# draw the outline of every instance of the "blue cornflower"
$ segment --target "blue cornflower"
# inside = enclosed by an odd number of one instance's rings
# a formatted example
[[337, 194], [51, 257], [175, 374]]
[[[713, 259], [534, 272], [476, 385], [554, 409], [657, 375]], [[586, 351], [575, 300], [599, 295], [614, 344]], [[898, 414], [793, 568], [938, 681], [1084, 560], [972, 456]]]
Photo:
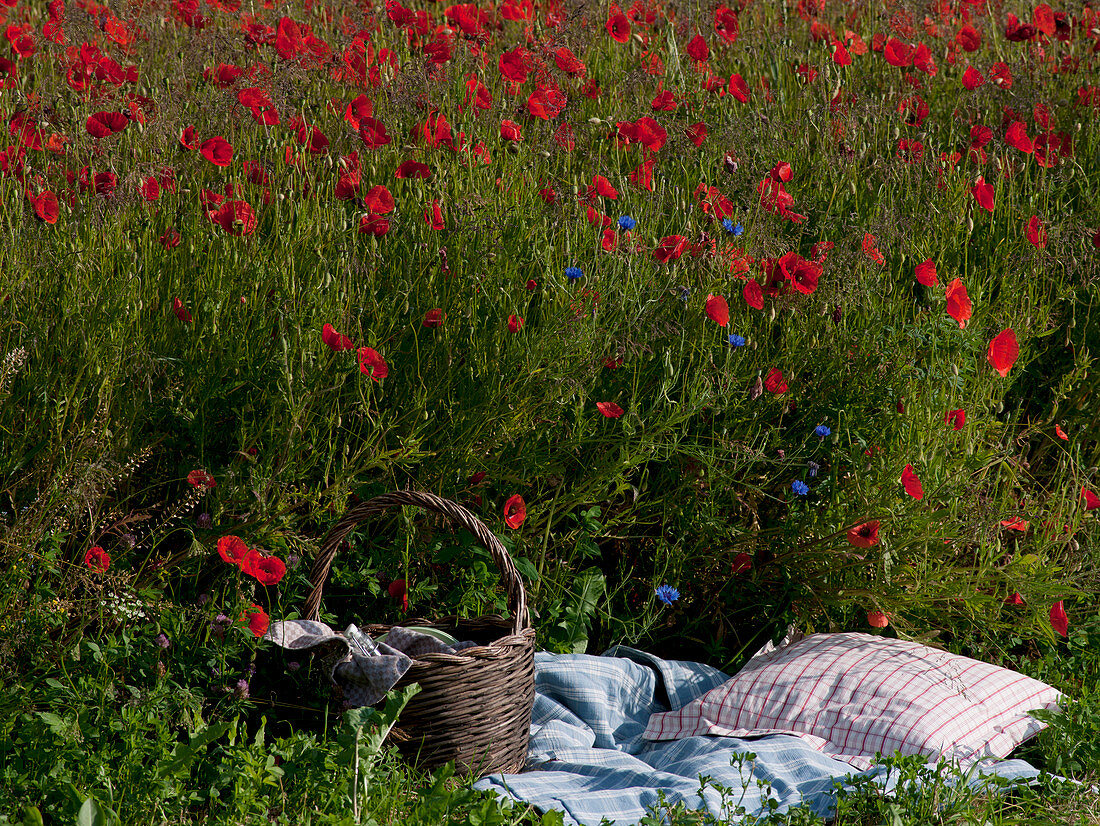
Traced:
[[791, 488], [794, 493], [800, 496], [804, 496], [808, 494], [809, 488], [805, 483], [800, 480], [796, 480], [792, 482]]
[[734, 223], [731, 219], [727, 218], [722, 220], [722, 225], [726, 231], [736, 237], [742, 235], [744, 231], [744, 226], [740, 223]]
[[823, 424], [819, 425], [815, 428], [815, 434], [821, 438], [824, 438], [831, 435], [831, 429]]
[[728, 338], [728, 342], [730, 346], [737, 348], [744, 346], [746, 342], [745, 338], [736, 334], [730, 334]]
[[583, 276], [583, 271], [578, 267], [572, 266], [565, 269], [565, 274], [571, 283], [574, 282]]
[[619, 217], [618, 221], [618, 225], [622, 230], [627, 231], [631, 230], [636, 226], [636, 221], [630, 216], [624, 215]]
[[677, 589], [667, 584], [663, 584], [655, 589], [655, 594], [658, 599], [666, 605], [671, 606], [673, 602], [680, 598], [680, 593]]

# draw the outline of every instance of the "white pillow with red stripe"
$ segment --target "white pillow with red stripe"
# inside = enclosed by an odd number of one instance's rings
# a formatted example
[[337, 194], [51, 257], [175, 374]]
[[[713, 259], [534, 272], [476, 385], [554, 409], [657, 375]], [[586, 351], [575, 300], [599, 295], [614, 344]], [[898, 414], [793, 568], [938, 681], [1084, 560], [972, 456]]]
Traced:
[[734, 677], [681, 709], [651, 716], [644, 736], [651, 740], [668, 740], [700, 735], [744, 737], [778, 733], [798, 735], [826, 754], [863, 769], [870, 768], [875, 754], [923, 755], [933, 761], [942, 758], [965, 765], [984, 758], [1005, 758], [1020, 743], [1039, 732], [1046, 725], [1026, 714], [1033, 709], [1055, 709], [1062, 694], [1052, 687], [1013, 671], [912, 642], [856, 633], [814, 635], [754, 658]]

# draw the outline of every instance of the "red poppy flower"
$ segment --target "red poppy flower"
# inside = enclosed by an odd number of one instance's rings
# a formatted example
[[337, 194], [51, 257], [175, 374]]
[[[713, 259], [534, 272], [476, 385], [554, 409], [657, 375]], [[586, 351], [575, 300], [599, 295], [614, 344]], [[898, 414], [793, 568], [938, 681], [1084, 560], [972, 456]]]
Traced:
[[182, 323], [192, 323], [192, 317], [189, 311], [184, 306], [178, 297], [174, 297], [172, 303], [173, 312]]
[[224, 167], [231, 165], [233, 154], [233, 147], [222, 136], [216, 136], [208, 139], [201, 144], [200, 148], [200, 152], [208, 161], [217, 166]]
[[586, 65], [574, 55], [569, 48], [563, 46], [556, 49], [554, 53], [556, 64], [560, 70], [568, 74], [578, 77], [584, 77], [586, 73]]
[[923, 489], [920, 480], [914, 472], [911, 464], [907, 464], [903, 472], [901, 479], [902, 483], [907, 494], [920, 501], [923, 497]]
[[971, 52], [975, 51], [980, 47], [981, 41], [981, 35], [971, 23], [965, 23], [956, 35], [955, 41], [964, 51]]
[[610, 36], [617, 42], [624, 43], [629, 39], [631, 32], [630, 20], [620, 11], [616, 11], [607, 20], [605, 27]]
[[847, 541], [852, 545], [856, 547], [866, 548], [871, 547], [879, 543], [878, 531], [880, 526], [880, 521], [874, 520], [855, 526], [848, 530], [847, 535]]
[[990, 341], [987, 354], [987, 360], [1002, 377], [1006, 377], [1009, 371], [1016, 361], [1019, 354], [1019, 348], [1013, 328], [1007, 328]]
[[284, 578], [286, 571], [285, 563], [277, 557], [257, 555], [259, 556], [252, 560], [250, 567], [246, 572], [253, 577], [263, 585], [276, 585]]
[[150, 176], [142, 180], [139, 191], [143, 199], [147, 202], [154, 202], [159, 199], [161, 190], [159, 182], [156, 177]]
[[27, 192], [27, 197], [30, 201], [37, 217], [45, 223], [52, 225], [56, 224], [59, 216], [59, 204], [56, 195], [50, 190], [45, 190], [36, 197]]
[[194, 127], [189, 125], [182, 130], [180, 136], [179, 141], [182, 147], [187, 150], [192, 151], [196, 149], [196, 140]]
[[1068, 440], [1068, 436], [1062, 429], [1059, 425], [1056, 424], [1054, 429], [1056, 434], [1060, 439], [1064, 440]]
[[[630, 180], [633, 185], [641, 189], [649, 191], [653, 191], [652, 180], [652, 173], [654, 162], [654, 158], [649, 156], [631, 172]], [[1100, 239], [1100, 230], [1098, 230], [1096, 238]], [[1096, 245], [1100, 248], [1100, 241]]]
[[322, 341], [331, 349], [337, 352], [352, 349], [354, 345], [351, 339], [344, 335], [337, 333], [332, 324], [326, 323], [322, 329]]
[[422, 322], [422, 326], [432, 328], [438, 328], [442, 326], [444, 322], [445, 316], [441, 308], [437, 308], [426, 311]]
[[851, 65], [852, 61], [850, 54], [841, 41], [834, 41], [834, 50], [832, 55], [832, 59], [835, 64], [839, 66], [844, 66]]
[[752, 558], [747, 552], [740, 552], [734, 556], [731, 562], [731, 575], [737, 575], [749, 571], [752, 567]]
[[126, 115], [120, 112], [113, 112], [101, 111], [90, 115], [86, 121], [86, 131], [94, 138], [101, 139], [123, 131], [129, 125], [130, 121]]
[[728, 93], [742, 103], [747, 103], [750, 95], [749, 87], [743, 77], [739, 74], [732, 74], [728, 83]]
[[658, 246], [654, 251], [653, 256], [659, 263], [666, 263], [680, 258], [687, 246], [688, 240], [685, 236], [679, 235], [673, 235], [662, 238]]
[[1000, 525], [1004, 528], [1021, 532], [1026, 532], [1029, 528], [1030, 522], [1019, 517], [1015, 517], [1013, 518], [1000, 521]]
[[607, 418], [619, 418], [624, 415], [624, 411], [620, 406], [613, 402], [597, 402], [596, 405], [600, 413]]
[[895, 38], [891, 37], [887, 42], [883, 50], [883, 54], [887, 62], [891, 65], [897, 67], [904, 68], [913, 64], [914, 51], [913, 48]]
[[1086, 511], [1091, 511], [1100, 508], [1100, 496], [1098, 496], [1090, 490], [1084, 487], [1082, 487], [1080, 498], [1085, 499], [1085, 507]]
[[887, 614], [880, 611], [874, 610], [867, 613], [867, 621], [870, 626], [876, 628], [886, 628], [889, 624], [889, 618]]
[[705, 309], [707, 316], [721, 327], [727, 327], [729, 320], [729, 311], [726, 299], [720, 295], [708, 295], [705, 304]]
[[605, 176], [597, 174], [593, 178], [592, 184], [589, 191], [590, 195], [594, 194], [614, 200], [618, 198], [619, 193]]
[[1063, 637], [1068, 637], [1068, 618], [1065, 611], [1063, 601], [1060, 600], [1051, 606], [1049, 614], [1052, 627], [1055, 631]]
[[430, 226], [432, 230], [438, 231], [443, 229], [445, 225], [440, 203], [437, 199], [433, 199], [429, 207], [424, 210], [423, 215], [424, 222]]
[[506, 502], [504, 508], [504, 519], [507, 526], [513, 529], [518, 529], [526, 517], [526, 506], [522, 497], [518, 494], [513, 494]]
[[994, 208], [994, 188], [984, 180], [984, 176], [980, 176], [971, 190], [972, 195], [981, 208], [989, 212], [993, 212]]
[[383, 217], [373, 213], [361, 216], [358, 228], [358, 233], [363, 234], [369, 234], [379, 237], [388, 233], [390, 226], [389, 221]]
[[243, 541], [239, 537], [232, 535], [228, 535], [219, 539], [217, 545], [217, 550], [221, 558], [227, 563], [241, 566], [248, 554], [249, 550]]
[[405, 160], [398, 168], [394, 176], [399, 179], [426, 179], [430, 178], [432, 174], [428, 166], [422, 163], [411, 160]]
[[257, 228], [257, 219], [251, 207], [245, 200], [231, 200], [225, 202], [215, 211], [208, 213], [211, 221], [220, 226], [227, 234], [238, 237], [249, 235]]
[[1026, 236], [1028, 241], [1036, 247], [1041, 249], [1047, 247], [1047, 233], [1046, 228], [1042, 221], [1037, 216], [1033, 215], [1028, 222], [1026, 230]]
[[969, 90], [973, 90], [980, 87], [985, 84], [986, 80], [982, 74], [971, 66], [968, 66], [963, 75], [962, 82], [965, 88]]
[[394, 208], [394, 200], [392, 195], [384, 185], [376, 185], [367, 192], [363, 199], [364, 207], [371, 212], [379, 215], [391, 212]]
[[766, 376], [764, 382], [765, 388], [770, 392], [774, 394], [781, 394], [787, 392], [788, 388], [788, 383], [779, 368], [772, 368]]
[[995, 62], [990, 68], [990, 77], [993, 82], [1003, 89], [1011, 89], [1013, 81], [1011, 72], [1006, 64], [1002, 62]]
[[967, 320], [972, 316], [972, 306], [965, 287], [962, 283], [960, 278], [956, 278], [946, 286], [947, 311], [957, 322], [960, 329], [964, 328]]
[[403, 577], [392, 581], [387, 588], [387, 592], [391, 598], [401, 601], [403, 611], [408, 611], [408, 605], [407, 582]]
[[527, 103], [528, 111], [533, 117], [548, 120], [558, 117], [564, 109], [568, 101], [566, 95], [554, 87], [540, 85], [529, 97]]
[[555, 144], [564, 151], [571, 152], [575, 149], [576, 144], [575, 133], [571, 125], [564, 121], [559, 124], [552, 137]]
[[107, 571], [110, 565], [111, 559], [101, 546], [92, 546], [86, 553], [84, 559], [84, 564], [91, 570], [98, 573], [103, 573]]
[[1012, 146], [1023, 153], [1030, 154], [1034, 152], [1034, 142], [1026, 133], [1026, 123], [1017, 120], [1010, 124], [1006, 132], [1005, 141], [1008, 145]]
[[250, 631], [258, 638], [263, 636], [268, 630], [270, 623], [270, 617], [259, 605], [251, 604], [242, 614], [239, 621], [247, 623]]
[[875, 241], [875, 235], [866, 232], [862, 244], [862, 248], [865, 255], [877, 264], [882, 265], [885, 263], [884, 257], [877, 247]]
[[1019, 592], [1015, 592], [1004, 599], [1004, 604], [1012, 606], [1024, 606], [1025, 602]]
[[109, 197], [116, 191], [118, 181], [117, 177], [113, 172], [105, 171], [94, 176], [93, 181], [94, 190], [97, 195]]
[[795, 290], [803, 294], [812, 294], [817, 288], [819, 279], [822, 273], [821, 265], [804, 259], [796, 253], [788, 252], [780, 258], [778, 262], [783, 278], [787, 280]]
[[743, 290], [743, 298], [748, 305], [758, 310], [763, 310], [763, 290], [761, 286], [757, 281], [750, 279], [745, 284]]
[[158, 242], [166, 249], [171, 249], [177, 247], [180, 243], [182, 239], [178, 231], [170, 227], [158, 238]]
[[200, 469], [195, 469], [188, 473], [186, 479], [191, 486], [197, 489], [209, 490], [216, 487], [216, 481], [213, 476], [204, 470]]
[[965, 409], [956, 409], [947, 412], [945, 415], [945, 423], [952, 424], [955, 431], [961, 430], [965, 425], [966, 416]]
[[935, 264], [931, 258], [915, 266], [915, 276], [918, 282], [925, 286], [931, 287], [939, 284]]
[[708, 60], [710, 53], [709, 48], [705, 39], [697, 33], [687, 45], [685, 50], [688, 55], [693, 61], [700, 62]]
[[366, 116], [359, 119], [359, 134], [366, 148], [372, 149], [390, 144], [392, 139], [387, 133], [385, 126], [380, 122], [370, 116]]
[[502, 121], [500, 128], [500, 137], [514, 143], [522, 142], [521, 126], [512, 121], [507, 119]]
[[361, 347], [358, 351], [358, 355], [359, 365], [361, 373], [370, 375], [371, 379], [376, 382], [388, 376], [388, 366], [383, 357], [376, 351], [369, 347]]
[[498, 69], [503, 78], [515, 84], [521, 84], [526, 81], [531, 69], [531, 58], [526, 49], [521, 46], [517, 46], [513, 49], [502, 53], [498, 61]]
[[511, 333], [516, 333], [523, 329], [524, 319], [513, 314], [508, 317], [508, 328]]
[[701, 121], [685, 127], [684, 131], [687, 138], [698, 148], [700, 148], [708, 135], [708, 130], [705, 122]]

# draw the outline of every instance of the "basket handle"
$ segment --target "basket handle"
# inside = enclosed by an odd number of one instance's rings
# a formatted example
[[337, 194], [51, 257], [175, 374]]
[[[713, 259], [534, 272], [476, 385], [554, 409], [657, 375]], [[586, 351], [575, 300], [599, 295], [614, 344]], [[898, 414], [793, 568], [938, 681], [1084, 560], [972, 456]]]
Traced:
[[525, 591], [522, 580], [507, 550], [485, 524], [464, 507], [452, 501], [427, 492], [407, 490], [383, 494], [353, 507], [336, 523], [325, 538], [311, 570], [310, 578], [312, 589], [304, 604], [303, 614], [306, 619], [319, 621], [319, 610], [323, 588], [338, 549], [352, 529], [360, 522], [371, 516], [395, 507], [413, 505], [442, 514], [456, 525], [469, 530], [491, 554], [499, 569], [507, 592], [508, 604], [513, 623], [513, 634], [517, 635], [530, 626]]

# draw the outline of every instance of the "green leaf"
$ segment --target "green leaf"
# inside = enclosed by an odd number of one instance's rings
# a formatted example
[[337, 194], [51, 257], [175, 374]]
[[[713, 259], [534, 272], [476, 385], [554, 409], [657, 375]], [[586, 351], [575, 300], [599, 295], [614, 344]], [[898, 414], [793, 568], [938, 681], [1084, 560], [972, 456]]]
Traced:
[[22, 822], [23, 826], [44, 826], [43, 818], [39, 808], [29, 805], [25, 807]]
[[66, 721], [57, 715], [49, 712], [37, 712], [38, 716], [44, 721], [55, 734], [63, 735], [67, 727]]
[[537, 567], [526, 557], [516, 557], [514, 561], [515, 566], [521, 575], [529, 582], [537, 582], [539, 578]]
[[109, 822], [106, 809], [93, 798], [89, 797], [84, 802], [79, 811], [77, 818], [77, 826], [108, 826]]
[[191, 765], [199, 751], [225, 734], [230, 728], [230, 723], [222, 722], [206, 727], [198, 732], [191, 735], [188, 744], [177, 744], [168, 759], [158, 768], [158, 777], [162, 778], [172, 775], [181, 775], [189, 773]]
[[574, 599], [567, 604], [564, 619], [551, 629], [550, 636], [558, 645], [559, 650], [568, 653], [585, 653], [588, 643], [588, 632], [591, 621], [606, 592], [606, 584], [604, 575], [598, 568], [590, 568], [582, 573], [578, 589], [573, 592]]

